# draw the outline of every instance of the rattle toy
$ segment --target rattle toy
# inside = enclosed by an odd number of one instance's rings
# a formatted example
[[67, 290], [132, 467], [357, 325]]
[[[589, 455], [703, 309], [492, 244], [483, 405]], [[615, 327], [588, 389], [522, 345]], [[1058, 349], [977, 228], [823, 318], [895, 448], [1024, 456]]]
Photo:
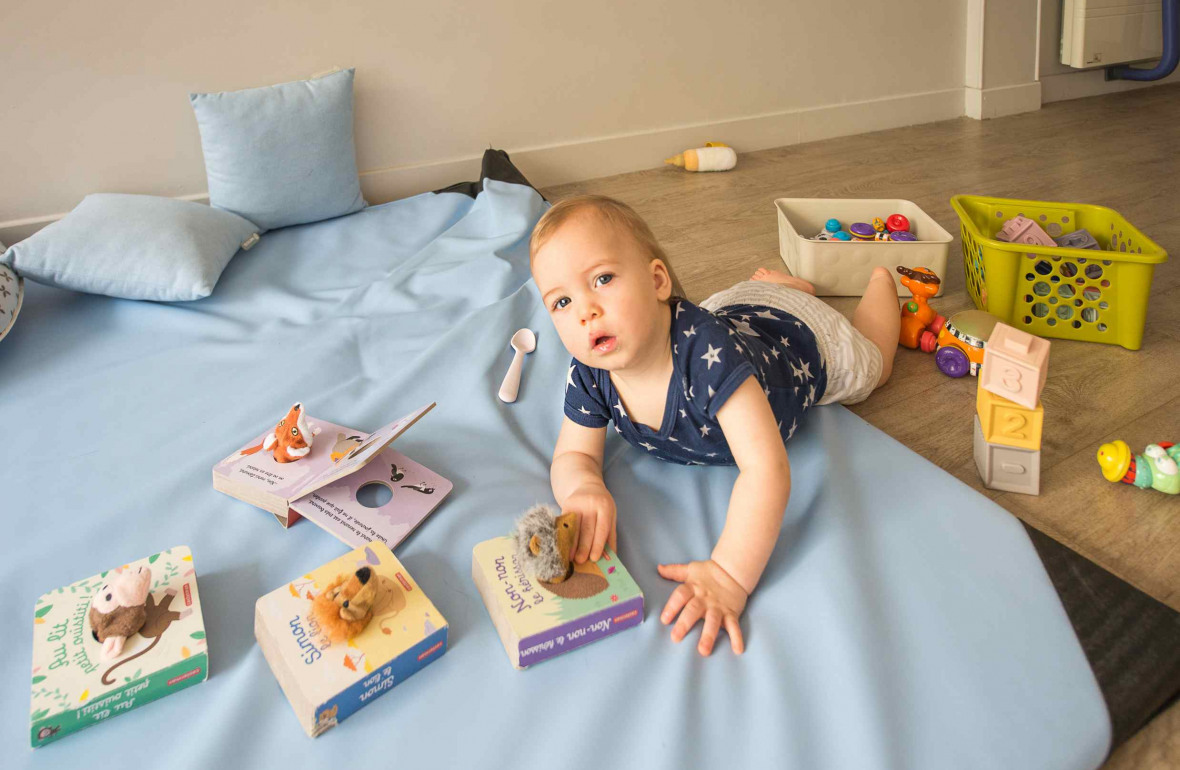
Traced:
[[1111, 482], [1121, 482], [1145, 489], [1150, 488], [1172, 495], [1180, 494], [1180, 471], [1177, 464], [1180, 460], [1180, 446], [1168, 441], [1146, 445], [1143, 455], [1133, 455], [1127, 443], [1121, 440], [1101, 445], [1097, 453], [1097, 460], [1106, 479]]
[[693, 172], [716, 171], [730, 170], [736, 166], [737, 158], [736, 152], [730, 146], [717, 142], [708, 142], [705, 147], [687, 150], [665, 160], [666, 164], [673, 165]]
[[946, 319], [928, 305], [927, 300], [938, 292], [940, 287], [940, 278], [927, 267], [909, 268], [897, 265], [896, 270], [902, 276], [901, 282], [912, 294], [912, 300], [904, 304], [901, 309], [901, 325], [899, 339], [900, 344], [911, 349], [920, 349], [924, 352], [934, 352], [936, 345], [936, 336], [942, 329]]
[[957, 378], [967, 375], [977, 376], [983, 363], [984, 350], [996, 324], [1001, 321], [997, 316], [982, 310], [970, 309], [955, 314], [947, 319], [937, 336], [935, 354], [935, 363], [941, 372], [953, 378]]

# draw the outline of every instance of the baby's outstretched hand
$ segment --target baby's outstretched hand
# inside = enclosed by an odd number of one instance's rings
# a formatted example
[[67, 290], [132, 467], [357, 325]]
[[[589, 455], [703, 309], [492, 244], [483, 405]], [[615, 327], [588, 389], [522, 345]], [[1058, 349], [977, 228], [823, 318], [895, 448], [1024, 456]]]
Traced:
[[604, 546], [608, 544], [612, 550], [617, 550], [616, 509], [613, 498], [603, 484], [578, 487], [566, 500], [561, 513], [575, 512], [579, 513], [580, 529], [574, 559], [577, 563], [583, 563], [588, 560], [595, 561], [601, 558]]
[[734, 654], [741, 654], [744, 648], [739, 619], [746, 605], [748, 594], [743, 587], [713, 560], [677, 564], [658, 565], [659, 574], [666, 579], [682, 583], [671, 594], [660, 616], [661, 622], [666, 625], [676, 620], [671, 635], [673, 641], [680, 642], [702, 617], [704, 624], [697, 650], [703, 657], [711, 654], [717, 636], [723, 624], [728, 634]]

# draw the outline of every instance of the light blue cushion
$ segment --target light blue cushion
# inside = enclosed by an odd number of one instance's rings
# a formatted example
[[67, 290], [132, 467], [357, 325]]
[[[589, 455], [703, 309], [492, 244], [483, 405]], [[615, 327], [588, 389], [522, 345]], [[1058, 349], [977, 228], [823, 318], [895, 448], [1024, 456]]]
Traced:
[[167, 301], [193, 300], [210, 295], [226, 265], [242, 245], [259, 229], [238, 215], [193, 202], [153, 196], [114, 194], [93, 194], [86, 197], [70, 214], [9, 248], [0, 259], [26, 277], [41, 283], [79, 291], [125, 298]]
[[353, 128], [353, 68], [319, 78], [241, 91], [190, 95], [201, 134], [211, 205], [239, 214], [266, 229], [318, 221], [355, 212], [366, 205], [361, 193], [356, 164]]

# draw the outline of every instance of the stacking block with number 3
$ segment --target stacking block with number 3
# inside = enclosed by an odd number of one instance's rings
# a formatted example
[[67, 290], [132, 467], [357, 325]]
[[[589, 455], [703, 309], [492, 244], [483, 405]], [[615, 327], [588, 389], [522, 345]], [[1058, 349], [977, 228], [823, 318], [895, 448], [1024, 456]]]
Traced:
[[1050, 343], [1046, 340], [1016, 329], [1002, 323], [997, 323], [985, 347], [982, 368], [979, 378], [979, 387], [1030, 409], [1036, 408], [1041, 391], [1046, 381]]
[[980, 387], [977, 396], [977, 410], [985, 442], [1033, 450], [1040, 450], [1043, 425], [1043, 407], [1039, 404], [1033, 409], [1028, 409], [1014, 402], [999, 396]]

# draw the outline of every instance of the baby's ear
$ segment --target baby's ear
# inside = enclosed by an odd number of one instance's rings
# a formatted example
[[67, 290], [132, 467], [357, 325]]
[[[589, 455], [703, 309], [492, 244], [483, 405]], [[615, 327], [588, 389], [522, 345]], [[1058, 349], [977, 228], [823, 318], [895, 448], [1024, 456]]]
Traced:
[[674, 281], [669, 267], [662, 259], [657, 258], [650, 261], [650, 267], [657, 296], [660, 301], [666, 301], [671, 297], [674, 286]]

